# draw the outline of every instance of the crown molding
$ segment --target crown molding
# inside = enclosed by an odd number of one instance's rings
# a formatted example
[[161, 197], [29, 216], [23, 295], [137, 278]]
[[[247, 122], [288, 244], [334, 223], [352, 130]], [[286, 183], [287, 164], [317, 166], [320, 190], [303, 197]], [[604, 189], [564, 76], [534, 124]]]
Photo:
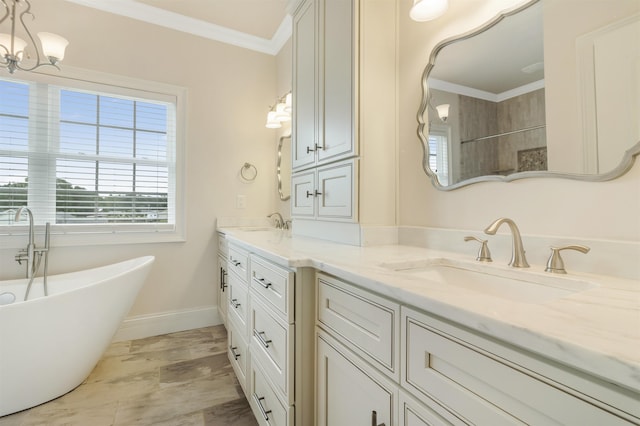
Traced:
[[240, 47], [272, 55], [276, 55], [292, 34], [292, 16], [286, 15], [273, 37], [268, 39], [252, 35], [166, 10], [132, 0], [65, 0], [69, 2], [142, 21], [216, 41]]

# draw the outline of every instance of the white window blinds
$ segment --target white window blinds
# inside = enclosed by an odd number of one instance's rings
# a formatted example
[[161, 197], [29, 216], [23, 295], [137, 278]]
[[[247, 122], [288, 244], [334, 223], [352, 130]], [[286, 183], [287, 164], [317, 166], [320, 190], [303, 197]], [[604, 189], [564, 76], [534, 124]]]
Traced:
[[49, 222], [60, 225], [74, 225], [175, 224], [175, 191], [176, 103], [169, 96], [142, 92], [131, 95], [134, 90], [84, 82], [73, 87], [43, 82], [0, 79], [0, 225], [12, 225], [14, 211], [25, 204], [31, 208], [38, 223]]

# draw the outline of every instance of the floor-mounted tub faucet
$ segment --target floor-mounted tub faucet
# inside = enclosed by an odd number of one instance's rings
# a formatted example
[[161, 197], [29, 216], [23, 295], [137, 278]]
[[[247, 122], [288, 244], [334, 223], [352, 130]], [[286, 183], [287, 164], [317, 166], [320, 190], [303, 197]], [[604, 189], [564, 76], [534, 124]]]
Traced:
[[526, 259], [521, 236], [518, 228], [514, 221], [508, 218], [499, 218], [489, 225], [484, 231], [486, 234], [495, 235], [499, 227], [504, 223], [508, 224], [512, 234], [512, 257], [509, 263], [509, 266], [520, 268], [527, 268], [529, 265]]
[[22, 206], [17, 211], [15, 217], [15, 222], [20, 221], [23, 212], [27, 213], [29, 222], [28, 239], [27, 248], [19, 251], [19, 253], [15, 256], [15, 260], [22, 265], [22, 261], [26, 261], [26, 277], [31, 278], [35, 273], [35, 261], [34, 263], [35, 255], [35, 246], [34, 225], [33, 214], [29, 208]]
[[27, 301], [32, 284], [40, 266], [43, 255], [45, 260], [43, 275], [44, 296], [48, 295], [47, 283], [48, 271], [48, 255], [50, 247], [50, 226], [49, 222], [46, 223], [45, 232], [45, 241], [44, 248], [37, 249], [35, 243], [35, 235], [33, 214], [29, 208], [23, 206], [18, 209], [15, 216], [15, 222], [19, 221], [23, 212], [27, 213], [29, 222], [28, 241], [27, 248], [19, 251], [15, 258], [18, 263], [22, 265], [22, 261], [26, 261], [26, 275], [29, 280], [28, 282], [24, 300]]

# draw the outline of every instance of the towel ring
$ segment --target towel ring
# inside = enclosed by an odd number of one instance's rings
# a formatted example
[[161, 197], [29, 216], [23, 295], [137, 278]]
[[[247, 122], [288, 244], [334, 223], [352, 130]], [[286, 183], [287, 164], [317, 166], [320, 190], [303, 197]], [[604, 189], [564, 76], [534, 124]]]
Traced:
[[[258, 172], [256, 167], [252, 164], [248, 163], [244, 163], [244, 164], [240, 170], [240, 174], [243, 179], [247, 181], [253, 181], [256, 179]], [[249, 173], [246, 176], [245, 173]]]

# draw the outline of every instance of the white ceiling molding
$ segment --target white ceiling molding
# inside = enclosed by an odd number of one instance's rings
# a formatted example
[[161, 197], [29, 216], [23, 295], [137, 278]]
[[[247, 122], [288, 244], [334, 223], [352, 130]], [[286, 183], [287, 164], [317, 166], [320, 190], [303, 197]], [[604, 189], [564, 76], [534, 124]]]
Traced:
[[65, 0], [70, 2], [149, 23], [213, 40], [264, 53], [272, 55], [276, 55], [292, 34], [292, 18], [287, 14], [272, 38], [268, 39], [252, 35], [166, 10], [131, 0]]
[[540, 89], [545, 87], [545, 83], [543, 79], [509, 90], [497, 94], [441, 80], [433, 78], [428, 78], [427, 83], [429, 88], [481, 99], [493, 102], [501, 102], [508, 99]]

